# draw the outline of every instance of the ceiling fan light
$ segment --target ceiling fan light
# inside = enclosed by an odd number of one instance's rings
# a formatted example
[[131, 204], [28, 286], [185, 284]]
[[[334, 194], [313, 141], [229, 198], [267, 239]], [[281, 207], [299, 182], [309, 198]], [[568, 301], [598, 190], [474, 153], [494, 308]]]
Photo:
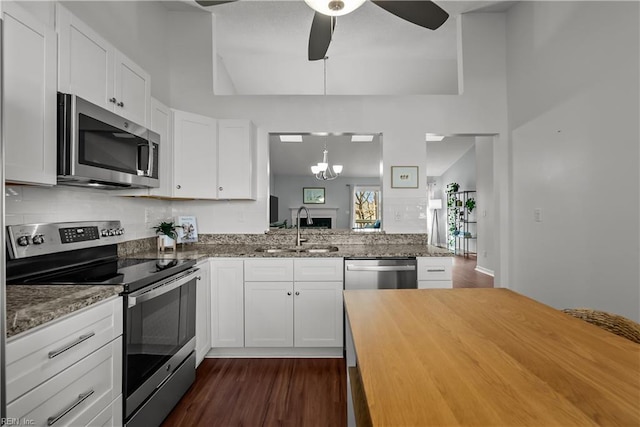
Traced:
[[333, 167], [333, 171], [337, 174], [339, 174], [341, 173], [343, 169], [343, 165], [334, 165]]
[[318, 163], [317, 168], [318, 166], [319, 170], [323, 172], [327, 170], [328, 166], [328, 163]]
[[320, 13], [329, 16], [341, 16], [352, 12], [361, 6], [366, 0], [305, 0], [308, 6]]
[[311, 165], [311, 170], [313, 174], [317, 174], [321, 171], [320, 170], [319, 166], [315, 165], [313, 165], [312, 167]]

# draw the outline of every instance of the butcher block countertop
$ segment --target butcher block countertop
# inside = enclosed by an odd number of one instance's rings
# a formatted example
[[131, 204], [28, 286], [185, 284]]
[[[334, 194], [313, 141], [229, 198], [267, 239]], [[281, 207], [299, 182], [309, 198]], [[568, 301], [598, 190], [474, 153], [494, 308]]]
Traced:
[[520, 425], [543, 426], [640, 425], [640, 345], [627, 340], [507, 289], [439, 289], [432, 290], [345, 291], [345, 304], [353, 336], [358, 366], [371, 421], [374, 426], [487, 425], [513, 426]]

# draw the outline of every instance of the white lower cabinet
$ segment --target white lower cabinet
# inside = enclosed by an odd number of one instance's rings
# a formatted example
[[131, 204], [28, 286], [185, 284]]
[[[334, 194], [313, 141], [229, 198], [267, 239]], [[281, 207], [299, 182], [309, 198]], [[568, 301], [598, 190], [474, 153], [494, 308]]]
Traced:
[[294, 282], [294, 347], [343, 347], [343, 300], [342, 296], [343, 282]]
[[211, 263], [211, 344], [213, 348], [226, 347], [235, 348], [244, 347], [244, 263], [242, 259], [213, 258]]
[[[265, 259], [245, 260], [245, 277], [251, 277], [255, 281], [246, 281], [244, 285], [245, 297], [245, 347], [343, 347], [342, 258], [319, 259]], [[259, 281], [261, 277], [271, 277], [280, 275], [281, 281]], [[262, 275], [256, 271], [274, 273]], [[297, 279], [303, 278], [304, 282]]]
[[7, 418], [16, 418], [35, 426], [56, 425], [95, 425], [94, 420], [102, 420], [97, 425], [122, 425], [122, 313], [123, 305], [121, 297], [115, 297], [108, 301], [99, 303], [15, 337], [10, 338], [7, 342]]
[[211, 311], [210, 300], [211, 284], [210, 263], [209, 259], [197, 263], [195, 267], [199, 269], [196, 292], [196, 367], [200, 364], [208, 352], [211, 348]]
[[294, 303], [292, 282], [245, 282], [245, 347], [292, 347], [294, 343], [293, 337], [294, 319], [293, 307]]
[[418, 289], [453, 288], [452, 277], [453, 257], [417, 257], [417, 270]]

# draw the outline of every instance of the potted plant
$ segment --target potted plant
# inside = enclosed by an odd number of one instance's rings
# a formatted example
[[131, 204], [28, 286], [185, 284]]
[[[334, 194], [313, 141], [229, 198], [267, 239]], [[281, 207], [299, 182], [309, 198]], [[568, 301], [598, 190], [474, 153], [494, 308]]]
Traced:
[[458, 192], [459, 188], [459, 184], [454, 182], [453, 183], [449, 183], [447, 186], [447, 193], [454, 193]]
[[469, 213], [470, 213], [475, 209], [476, 203], [474, 199], [475, 198], [469, 198], [465, 203], [465, 207], [466, 207]]
[[175, 249], [177, 234], [175, 224], [173, 221], [167, 222], [168, 221], [163, 221], [153, 228], [158, 236], [158, 249], [162, 251], [165, 248], [170, 247]]

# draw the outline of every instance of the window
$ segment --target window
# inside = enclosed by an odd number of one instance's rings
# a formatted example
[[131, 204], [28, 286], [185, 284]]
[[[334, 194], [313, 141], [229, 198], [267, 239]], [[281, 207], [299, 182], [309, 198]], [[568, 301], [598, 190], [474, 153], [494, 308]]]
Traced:
[[371, 186], [367, 187], [361, 186], [353, 186], [353, 216], [351, 228], [355, 229], [379, 229], [381, 225], [380, 218], [380, 190], [378, 186]]

